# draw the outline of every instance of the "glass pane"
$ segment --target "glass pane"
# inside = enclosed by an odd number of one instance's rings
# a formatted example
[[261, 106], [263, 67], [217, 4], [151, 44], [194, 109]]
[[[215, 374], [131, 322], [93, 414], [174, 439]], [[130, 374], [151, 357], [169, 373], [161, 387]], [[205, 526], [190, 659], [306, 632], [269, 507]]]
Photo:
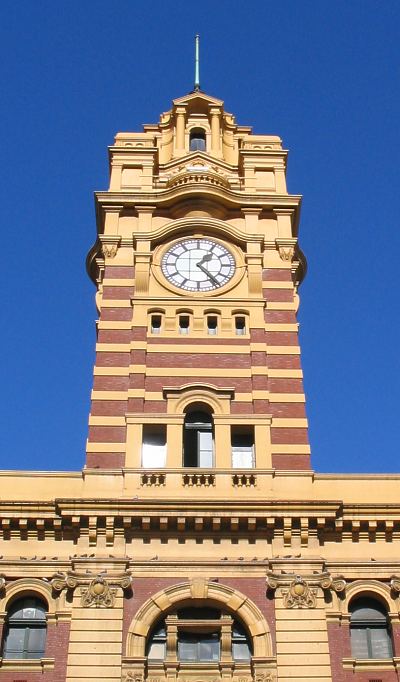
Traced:
[[4, 658], [18, 658], [18, 659], [23, 657], [24, 644], [25, 636], [25, 628], [23, 627], [20, 628], [16, 627], [10, 627], [6, 635], [4, 646]]
[[351, 646], [352, 654], [353, 658], [360, 659], [365, 659], [369, 658], [368, 644], [367, 631], [365, 628], [355, 628], [351, 627]]
[[26, 619], [32, 620], [35, 619], [45, 620], [45, 612], [46, 612], [44, 604], [40, 600], [33, 598], [19, 599], [12, 605], [9, 611], [9, 621], [15, 620]]
[[364, 599], [359, 599], [351, 604], [350, 608], [351, 614], [351, 621], [361, 620], [366, 621], [382, 621], [386, 622], [386, 612], [384, 606], [375, 600], [366, 598]]
[[200, 640], [198, 649], [199, 651], [199, 661], [219, 661], [219, 642], [217, 634], [215, 636], [209, 639]]
[[233, 658], [236, 660], [250, 660], [250, 651], [247, 642], [233, 642], [232, 647]]
[[389, 634], [386, 628], [372, 628], [369, 630], [371, 645], [371, 650], [372, 658], [386, 659], [393, 657], [391, 642]]
[[213, 466], [213, 434], [209, 431], [198, 431], [198, 445], [199, 467], [207, 468]]
[[146, 430], [145, 427], [143, 434], [142, 457], [142, 466], [146, 468], [163, 468], [166, 464], [166, 437], [165, 430], [163, 431]]
[[36, 628], [28, 630], [27, 645], [27, 658], [41, 658], [44, 654], [45, 648], [46, 634], [46, 630], [43, 628]]
[[158, 660], [163, 660], [165, 657], [165, 643], [157, 642], [152, 642], [150, 645], [148, 653], [148, 657], [149, 659]]
[[178, 644], [178, 656], [180, 660], [185, 661], [193, 661], [197, 660], [197, 642], [191, 640], [183, 635], [181, 635]]
[[232, 468], [254, 468], [254, 450], [252, 446], [248, 447], [232, 447]]
[[200, 137], [192, 137], [190, 141], [190, 151], [205, 151], [206, 149], [206, 143], [204, 138]]

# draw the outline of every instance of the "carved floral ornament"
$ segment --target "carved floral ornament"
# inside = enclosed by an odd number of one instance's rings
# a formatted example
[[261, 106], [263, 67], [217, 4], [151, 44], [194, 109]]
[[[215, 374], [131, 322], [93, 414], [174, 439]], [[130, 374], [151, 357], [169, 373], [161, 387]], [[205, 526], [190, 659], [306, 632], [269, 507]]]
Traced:
[[76, 587], [81, 586], [81, 605], [84, 607], [97, 607], [110, 608], [114, 606], [118, 586], [125, 591], [130, 590], [132, 585], [132, 578], [129, 572], [116, 576], [109, 575], [77, 574], [72, 572], [55, 574], [51, 582], [52, 587], [54, 591], [60, 593], [65, 589], [74, 591]]
[[267, 587], [273, 591], [280, 587], [283, 597], [283, 601], [286, 608], [316, 608], [317, 587], [325, 591], [331, 590], [337, 593], [345, 592], [346, 582], [341, 576], [333, 577], [328, 573], [317, 574], [307, 577], [307, 580], [299, 575], [287, 574], [273, 574], [272, 572], [267, 575]]

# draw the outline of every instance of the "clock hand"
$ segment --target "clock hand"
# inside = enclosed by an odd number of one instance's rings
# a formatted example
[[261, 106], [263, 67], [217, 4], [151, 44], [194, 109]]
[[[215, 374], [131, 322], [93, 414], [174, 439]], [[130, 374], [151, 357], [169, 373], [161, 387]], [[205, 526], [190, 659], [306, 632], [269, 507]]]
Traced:
[[206, 253], [202, 258], [196, 265], [202, 269], [201, 266], [206, 262], [210, 262], [208, 261], [212, 260], [212, 254], [210, 253]]
[[214, 285], [218, 286], [219, 284], [218, 280], [209, 272], [207, 268], [203, 267], [203, 264], [212, 260], [212, 254], [210, 253], [206, 253], [202, 258], [196, 265], [199, 269], [203, 271], [207, 276], [214, 284]]

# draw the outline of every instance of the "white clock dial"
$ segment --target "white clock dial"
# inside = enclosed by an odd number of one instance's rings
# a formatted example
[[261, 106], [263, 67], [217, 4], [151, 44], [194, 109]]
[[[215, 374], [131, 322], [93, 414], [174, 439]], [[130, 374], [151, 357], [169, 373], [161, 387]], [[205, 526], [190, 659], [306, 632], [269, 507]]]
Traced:
[[197, 292], [205, 292], [219, 288], [226, 284], [233, 276], [235, 272], [235, 260], [231, 252], [221, 244], [211, 239], [203, 238], [193, 238], [179, 241], [169, 248], [165, 253], [161, 262], [161, 268], [164, 275], [169, 282], [180, 289]]

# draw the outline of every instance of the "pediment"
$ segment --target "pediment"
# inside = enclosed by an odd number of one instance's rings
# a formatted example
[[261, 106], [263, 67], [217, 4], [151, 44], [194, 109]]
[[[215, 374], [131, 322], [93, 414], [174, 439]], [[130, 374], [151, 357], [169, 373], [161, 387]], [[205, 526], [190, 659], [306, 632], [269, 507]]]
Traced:
[[197, 104], [201, 105], [208, 104], [221, 107], [223, 106], [223, 101], [207, 94], [201, 91], [194, 91], [182, 97], [173, 100], [173, 105], [177, 106], [185, 104], [191, 104], [193, 108]]

